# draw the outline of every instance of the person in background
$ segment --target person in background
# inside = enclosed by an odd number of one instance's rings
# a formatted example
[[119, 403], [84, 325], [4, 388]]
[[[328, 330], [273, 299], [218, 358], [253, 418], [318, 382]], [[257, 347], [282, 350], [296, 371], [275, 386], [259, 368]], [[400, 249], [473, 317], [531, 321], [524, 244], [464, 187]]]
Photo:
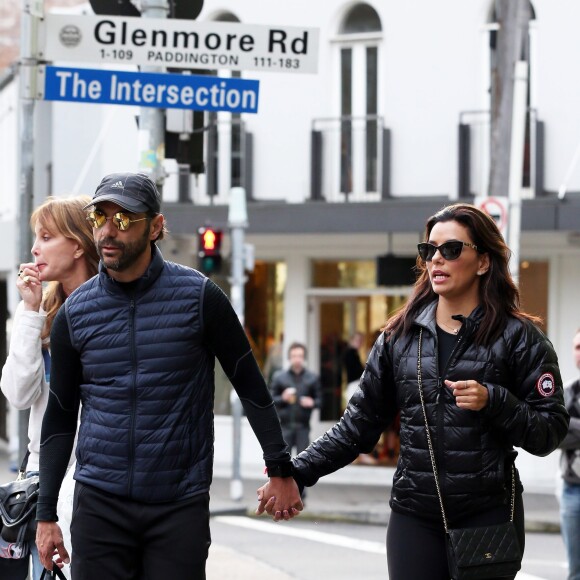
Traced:
[[[92, 237], [92, 229], [87, 222], [84, 207], [91, 199], [87, 195], [69, 198], [49, 198], [33, 212], [30, 221], [35, 237], [32, 249], [34, 261], [20, 264], [16, 285], [21, 298], [16, 310], [13, 322], [8, 356], [4, 365], [0, 382], [2, 392], [13, 407], [20, 410], [31, 409], [28, 431], [29, 439], [28, 474], [39, 473], [40, 432], [49, 394], [50, 372], [50, 332], [56, 313], [68, 295], [97, 272], [98, 257]], [[30, 547], [33, 564], [33, 579], [38, 580], [42, 572], [35, 543], [31, 540]], [[43, 292], [43, 282], [46, 286]]]
[[[567, 552], [568, 566], [568, 580], [580, 580], [580, 378], [576, 378], [568, 383], [565, 388], [565, 394], [566, 408], [570, 415], [570, 425], [566, 436], [560, 446], [562, 450], [560, 463], [563, 482], [563, 486], [560, 506], [562, 535]], [[573, 354], [576, 367], [580, 370], [580, 327], [573, 338]]]
[[65, 563], [70, 560], [58, 523], [57, 500], [77, 430], [78, 410], [82, 406], [76, 453], [74, 508], [71, 526], [73, 579], [91, 580], [181, 579], [204, 580], [210, 539], [209, 518], [209, 490], [213, 471], [214, 395], [214, 369], [216, 356], [239, 396], [249, 422], [259, 441], [276, 500], [274, 510], [280, 518], [291, 519], [303, 508], [298, 489], [291, 475], [291, 461], [273, 402], [251, 350], [247, 336], [229, 300], [219, 287], [198, 271], [165, 260], [156, 244], [167, 232], [157, 185], [144, 173], [115, 173], [104, 177], [86, 208], [100, 259], [99, 273], [69, 296], [55, 318], [51, 331], [52, 361], [51, 387], [42, 427], [40, 450], [40, 492], [37, 508], [37, 542], [41, 564], [51, 568], [55, 554]]
[[321, 396], [321, 390], [319, 377], [305, 366], [306, 362], [306, 347], [298, 342], [293, 342], [288, 349], [289, 368], [279, 371], [273, 376], [270, 388], [280, 419], [284, 438], [290, 449], [296, 449], [296, 453], [303, 451], [310, 444], [310, 421], [313, 409], [320, 408]]
[[[523, 490], [515, 466], [516, 446], [542, 457], [556, 449], [567, 433], [569, 417], [565, 407], [557, 357], [549, 340], [537, 326], [538, 319], [521, 311], [519, 293], [508, 268], [510, 252], [493, 219], [473, 205], [460, 203], [443, 208], [427, 220], [424, 241], [418, 245], [418, 278], [406, 305], [387, 321], [369, 356], [361, 380], [340, 421], [293, 460], [293, 476], [300, 486], [312, 486], [323, 476], [351, 463], [360, 452], [370, 452], [385, 429], [400, 411], [400, 453], [391, 491], [391, 510], [387, 533], [387, 559], [389, 580], [450, 580], [442, 512], [437, 490], [432, 459], [438, 471], [442, 500], [450, 529], [502, 524], [510, 519], [512, 481], [515, 489], [514, 523], [522, 554], [525, 548]], [[272, 513], [272, 493], [267, 483], [258, 490], [258, 513]], [[432, 441], [433, 458], [427, 441], [427, 427]], [[426, 403], [424, 416], [421, 392]]]

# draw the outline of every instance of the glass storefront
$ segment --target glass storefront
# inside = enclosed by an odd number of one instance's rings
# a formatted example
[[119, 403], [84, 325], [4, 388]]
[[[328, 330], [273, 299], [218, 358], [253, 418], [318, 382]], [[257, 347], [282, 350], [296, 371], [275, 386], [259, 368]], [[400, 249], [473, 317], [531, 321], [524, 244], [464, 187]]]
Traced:
[[546, 261], [529, 261], [525, 260], [520, 263], [520, 275], [519, 286], [521, 297], [521, 305], [523, 310], [542, 319], [541, 328], [547, 334], [548, 322], [548, 295], [549, 273], [549, 263]]
[[[314, 260], [312, 264], [312, 288], [309, 299], [311, 341], [317, 341], [319, 345], [317, 366], [320, 374], [323, 392], [323, 401], [320, 415], [321, 421], [334, 422], [340, 417], [344, 409], [350, 392], [346, 374], [347, 356], [353, 352], [349, 348], [349, 342], [355, 333], [362, 335], [362, 343], [358, 349], [359, 360], [364, 364], [371, 348], [388, 318], [405, 303], [410, 288], [378, 288], [376, 284], [376, 261], [330, 261]], [[383, 434], [373, 453], [359, 456], [357, 463], [371, 465], [395, 465], [398, 455], [398, 426], [396, 421]]]
[[[283, 311], [287, 272], [286, 264], [281, 262], [273, 262], [257, 261], [253, 272], [249, 273], [245, 288], [245, 329], [254, 354], [266, 379], [282, 364], [281, 351], [281, 340], [283, 336], [284, 322]], [[230, 414], [230, 396], [231, 386], [219, 364], [216, 361], [216, 389], [214, 410], [216, 414]], [[227, 289], [220, 280], [220, 285], [225, 292]]]

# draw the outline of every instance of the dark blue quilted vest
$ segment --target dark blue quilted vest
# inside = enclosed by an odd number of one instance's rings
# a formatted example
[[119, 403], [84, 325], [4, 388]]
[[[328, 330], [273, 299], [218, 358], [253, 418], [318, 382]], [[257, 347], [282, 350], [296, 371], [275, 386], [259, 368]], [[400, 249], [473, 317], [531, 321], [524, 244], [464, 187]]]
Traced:
[[152, 261], [146, 273], [129, 291], [110, 278], [104, 270], [73, 293], [65, 303], [72, 344], [80, 355], [83, 371], [81, 388], [82, 412], [76, 453], [77, 461], [75, 479], [113, 494], [148, 503], [171, 501], [186, 498], [208, 490], [211, 482], [213, 451], [214, 356], [202, 342], [202, 299], [206, 278], [195, 270], [163, 260], [161, 253], [154, 247]]

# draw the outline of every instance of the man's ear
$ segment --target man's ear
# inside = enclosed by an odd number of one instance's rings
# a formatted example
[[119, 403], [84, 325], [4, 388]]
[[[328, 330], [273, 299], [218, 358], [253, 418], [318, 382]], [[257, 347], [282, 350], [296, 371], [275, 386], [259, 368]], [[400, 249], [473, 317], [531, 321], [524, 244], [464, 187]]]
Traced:
[[150, 237], [151, 241], [156, 241], [161, 233], [163, 228], [164, 221], [164, 217], [162, 214], [158, 214], [152, 219], [151, 224], [151, 228]]

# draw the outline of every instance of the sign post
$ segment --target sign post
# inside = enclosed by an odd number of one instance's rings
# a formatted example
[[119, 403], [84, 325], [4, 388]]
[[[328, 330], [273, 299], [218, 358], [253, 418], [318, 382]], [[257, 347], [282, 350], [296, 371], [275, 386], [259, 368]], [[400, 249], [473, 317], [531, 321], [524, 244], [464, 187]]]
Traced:
[[[29, 224], [33, 203], [34, 189], [34, 118], [37, 61], [37, 30], [39, 18], [42, 14], [42, 7], [38, 1], [30, 2], [22, 0], [19, 87], [19, 99], [18, 104], [20, 133], [18, 158], [19, 162], [20, 190], [19, 207], [19, 228], [18, 261], [23, 262], [29, 262], [32, 244], [32, 236]], [[29, 408], [18, 413], [19, 452], [18, 457], [23, 458], [26, 452], [28, 444], [28, 436]]]
[[[246, 279], [244, 275], [244, 232], [248, 225], [246, 202], [246, 191], [240, 187], [231, 188], [228, 215], [228, 225], [230, 229], [231, 241], [231, 299], [232, 305], [243, 327], [245, 327], [244, 318], [244, 286]], [[232, 407], [233, 427], [233, 441], [234, 457], [230, 490], [230, 496], [232, 500], [239, 501], [243, 496], [243, 487], [240, 462], [241, 454], [241, 429], [242, 407], [240, 399], [236, 392], [232, 390], [230, 399]]]
[[[140, 170], [150, 175], [161, 193], [165, 177], [163, 166], [163, 161], [165, 157], [165, 145], [164, 141], [165, 127], [165, 115], [162, 109], [141, 106], [139, 116], [139, 154], [138, 161]], [[141, 0], [143, 21], [155, 19], [165, 23], [168, 11], [168, 0]], [[142, 69], [151, 73], [159, 73], [163, 72], [162, 64], [149, 64]]]

